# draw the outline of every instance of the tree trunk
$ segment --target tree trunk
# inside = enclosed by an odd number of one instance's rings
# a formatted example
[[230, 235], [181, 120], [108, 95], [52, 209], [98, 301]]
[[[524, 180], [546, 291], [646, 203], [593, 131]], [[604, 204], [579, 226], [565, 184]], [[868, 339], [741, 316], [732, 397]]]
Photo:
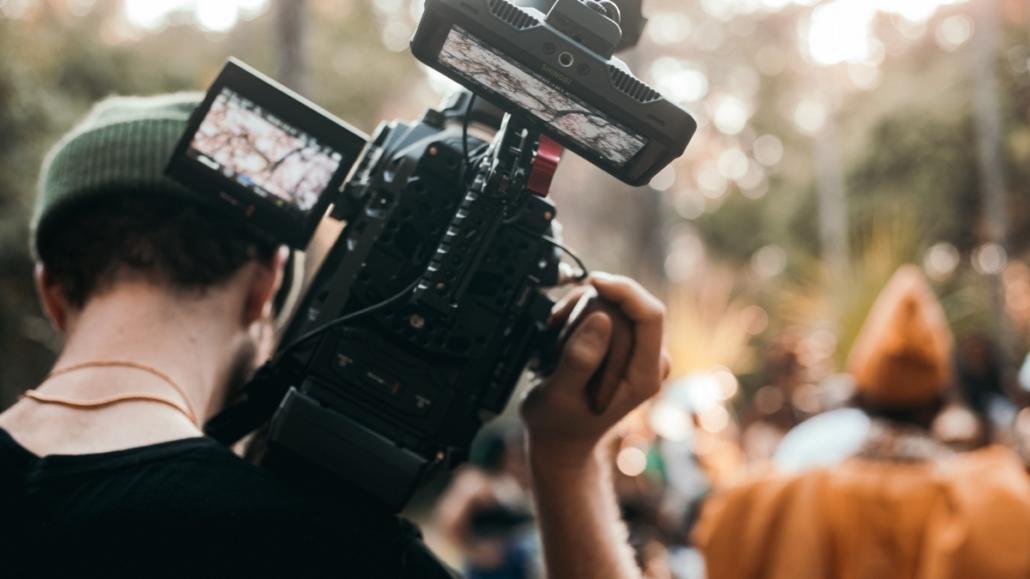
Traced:
[[275, 18], [276, 36], [278, 47], [278, 78], [282, 83], [301, 94], [305, 93], [306, 88], [305, 49], [305, 22], [306, 0], [276, 0], [274, 7], [275, 11]]
[[849, 233], [845, 179], [842, 164], [840, 147], [834, 114], [830, 113], [827, 118], [826, 125], [813, 140], [818, 202], [819, 230], [823, 259], [835, 279], [843, 279], [843, 274], [849, 262]]
[[[976, 21], [972, 60], [974, 87], [974, 110], [977, 139], [979, 174], [979, 187], [983, 205], [983, 242], [996, 244], [1003, 248], [1007, 248], [1008, 226], [1006, 180], [1004, 165], [1002, 117], [996, 68], [1001, 28], [999, 2], [977, 2], [974, 8]], [[1010, 386], [1012, 377], [1013, 341], [1012, 329], [1006, 314], [1004, 286], [1001, 271], [988, 273], [992, 296], [996, 336], [1001, 350], [1003, 386]]]

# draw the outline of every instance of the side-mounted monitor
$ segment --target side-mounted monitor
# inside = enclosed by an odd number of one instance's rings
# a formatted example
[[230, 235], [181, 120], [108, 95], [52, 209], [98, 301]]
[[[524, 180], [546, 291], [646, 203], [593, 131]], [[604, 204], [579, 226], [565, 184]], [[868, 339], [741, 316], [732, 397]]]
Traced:
[[622, 34], [616, 22], [581, 0], [556, 0], [547, 16], [534, 9], [524, 8], [505, 0], [426, 0], [424, 13], [411, 44], [415, 57], [546, 134], [605, 171], [631, 185], [646, 185], [658, 172], [683, 153], [696, 128], [696, 121], [685, 111], [633, 76], [622, 62], [611, 56]]
[[169, 175], [195, 190], [220, 197], [226, 206], [278, 241], [299, 249], [306, 246], [317, 225], [367, 143], [366, 136], [280, 84], [236, 60], [229, 60], [192, 116], [188, 127], [176, 148], [167, 171]]

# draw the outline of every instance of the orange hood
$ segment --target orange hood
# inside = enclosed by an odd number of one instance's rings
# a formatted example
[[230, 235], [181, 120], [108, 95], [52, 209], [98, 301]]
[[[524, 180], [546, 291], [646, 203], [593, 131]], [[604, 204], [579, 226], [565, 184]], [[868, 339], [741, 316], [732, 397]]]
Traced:
[[883, 405], [901, 407], [918, 405], [930, 401], [948, 387], [952, 380], [951, 362], [953, 339], [942, 308], [919, 269], [907, 264], [894, 274], [876, 301], [866, 320], [849, 357], [848, 367], [856, 382], [858, 390], [872, 401]]

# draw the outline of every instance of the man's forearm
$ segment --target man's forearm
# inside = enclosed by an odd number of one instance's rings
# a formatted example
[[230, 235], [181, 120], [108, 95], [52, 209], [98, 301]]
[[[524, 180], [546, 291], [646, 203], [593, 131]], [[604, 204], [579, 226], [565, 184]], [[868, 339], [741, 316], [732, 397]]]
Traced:
[[628, 542], [628, 534], [620, 516], [610, 476], [609, 461], [602, 459], [600, 450], [572, 463], [549, 460], [544, 449], [534, 450], [530, 443], [530, 460], [535, 498], [549, 579], [639, 579], [641, 575]]

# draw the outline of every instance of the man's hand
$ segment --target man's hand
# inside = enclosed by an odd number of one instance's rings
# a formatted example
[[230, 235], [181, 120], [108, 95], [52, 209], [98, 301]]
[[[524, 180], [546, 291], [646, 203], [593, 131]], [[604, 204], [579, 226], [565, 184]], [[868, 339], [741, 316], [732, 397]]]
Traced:
[[[608, 431], [632, 410], [657, 392], [669, 369], [669, 360], [662, 350], [664, 306], [636, 282], [624, 277], [598, 273], [591, 276], [590, 281], [601, 299], [621, 309], [634, 326], [634, 339], [631, 356], [611, 403], [603, 414], [597, 415], [590, 408], [586, 390], [587, 384], [604, 359], [611, 341], [612, 319], [600, 311], [589, 315], [568, 338], [556, 369], [529, 393], [522, 407], [523, 418], [527, 426], [533, 462], [546, 461], [551, 466], [573, 466], [593, 458], [593, 452]], [[584, 288], [575, 290], [555, 307], [553, 321], [563, 323], [578, 300], [584, 294]]]
[[[639, 579], [641, 575], [629, 546], [609, 476], [609, 461], [597, 451], [608, 432], [633, 409], [656, 393], [668, 372], [669, 362], [662, 349], [664, 305], [631, 279], [596, 273], [589, 280], [601, 299], [620, 309], [633, 326], [632, 350], [611, 402], [601, 414], [595, 413], [588, 399], [587, 385], [605, 357], [611, 339], [612, 321], [606, 313], [595, 312], [585, 318], [567, 340], [556, 370], [529, 393], [521, 408], [528, 434], [530, 466], [548, 576], [552, 579]], [[582, 293], [574, 292], [554, 310], [555, 321], [564, 321]]]

